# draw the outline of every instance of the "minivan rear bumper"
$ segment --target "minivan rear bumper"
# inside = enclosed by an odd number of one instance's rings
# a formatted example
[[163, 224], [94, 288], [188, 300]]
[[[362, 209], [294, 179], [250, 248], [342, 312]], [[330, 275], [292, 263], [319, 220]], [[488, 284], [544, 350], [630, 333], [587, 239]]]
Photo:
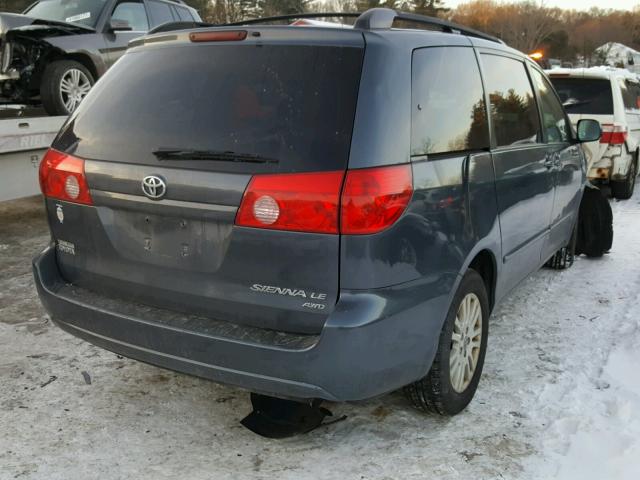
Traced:
[[35, 282], [41, 300], [54, 322], [67, 332], [113, 352], [148, 363], [262, 393], [283, 397], [304, 399], [315, 398], [337, 401], [362, 400], [397, 389], [425, 375], [433, 360], [442, 323], [445, 317], [449, 300], [448, 294], [457, 276], [433, 278], [433, 283], [422, 280], [418, 283], [368, 291], [342, 292], [339, 301], [319, 335], [305, 338], [295, 334], [289, 342], [286, 333], [275, 334], [280, 340], [273, 342], [274, 332], [265, 330], [264, 342], [254, 327], [251, 334], [228, 334], [228, 329], [217, 331], [198, 331], [154, 321], [153, 312], [160, 310], [116, 300], [100, 298], [98, 293], [84, 294], [82, 289], [74, 289], [60, 276], [54, 247], [47, 247], [33, 262]]

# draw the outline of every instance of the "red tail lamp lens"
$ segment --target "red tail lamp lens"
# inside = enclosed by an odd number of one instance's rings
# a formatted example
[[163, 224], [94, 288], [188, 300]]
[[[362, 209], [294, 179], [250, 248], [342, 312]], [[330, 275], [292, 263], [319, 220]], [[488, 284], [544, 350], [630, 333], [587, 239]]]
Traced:
[[394, 166], [348, 171], [346, 176], [341, 203], [341, 234], [371, 234], [384, 230], [394, 223], [402, 214], [410, 201], [413, 191], [411, 166], [407, 164]]
[[92, 199], [89, 190], [84, 171], [84, 160], [80, 159], [59, 151], [53, 149], [49, 149], [40, 163], [39, 172], [39, 180], [42, 193], [47, 197], [82, 204], [92, 205]]
[[624, 144], [627, 138], [628, 133], [627, 128], [621, 125], [611, 124], [602, 124], [602, 134], [600, 139], [600, 143], [604, 144], [617, 145]]
[[257, 175], [252, 178], [246, 190], [236, 217], [236, 224], [250, 227], [322, 233], [338, 233], [338, 209], [340, 194], [344, 173], [340, 170], [331, 172], [290, 174]]
[[[316, 173], [257, 175], [252, 178], [246, 190], [236, 217], [236, 225], [269, 229], [336, 234], [369, 234], [381, 231], [389, 227], [403, 214], [413, 193], [411, 165], [404, 165], [347, 171], [346, 178], [342, 171]], [[340, 214], [340, 227], [338, 220]]]

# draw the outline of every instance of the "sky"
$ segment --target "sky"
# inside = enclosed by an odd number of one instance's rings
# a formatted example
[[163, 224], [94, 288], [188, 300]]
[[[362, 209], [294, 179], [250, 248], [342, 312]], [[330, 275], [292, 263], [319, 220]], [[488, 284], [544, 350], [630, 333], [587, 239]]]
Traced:
[[[640, 1], [636, 0], [608, 0], [604, 2], [601, 0], [544, 0], [544, 5], [548, 7], [558, 7], [566, 9], [586, 10], [593, 7], [630, 10], [634, 8], [635, 6], [640, 5]], [[444, 0], [445, 7], [453, 8], [462, 3], [467, 3], [468, 0]]]

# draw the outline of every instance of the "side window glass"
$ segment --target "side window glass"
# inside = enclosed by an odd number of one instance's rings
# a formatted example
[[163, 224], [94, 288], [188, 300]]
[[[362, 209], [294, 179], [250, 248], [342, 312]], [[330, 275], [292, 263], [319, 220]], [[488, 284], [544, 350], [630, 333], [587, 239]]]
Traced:
[[506, 146], [536, 143], [540, 140], [540, 130], [538, 114], [532, 88], [523, 62], [505, 57], [487, 54], [482, 54], [483, 72], [485, 79], [485, 85], [489, 94], [491, 118], [497, 146]]
[[185, 21], [193, 21], [193, 19], [188, 10], [184, 8], [178, 7], [176, 5], [175, 9], [177, 10], [180, 20]]
[[412, 65], [412, 93], [411, 156], [479, 149], [489, 147], [488, 128], [482, 83], [476, 58], [472, 48], [464, 47], [432, 47], [414, 50]]
[[133, 31], [147, 31], [149, 28], [147, 16], [143, 3], [138, 2], [120, 2], [115, 8], [112, 14], [112, 19], [115, 19], [127, 21], [131, 27]]
[[630, 87], [630, 89], [633, 93], [633, 105], [632, 109], [636, 111], [640, 110], [640, 84], [634, 82], [630, 82], [631, 89]]
[[149, 11], [151, 18], [151, 22], [154, 27], [168, 22], [173, 22], [174, 18], [172, 14], [170, 5], [152, 0], [148, 2]]
[[539, 71], [531, 69], [533, 79], [540, 97], [540, 107], [543, 123], [543, 128], [546, 134], [548, 143], [568, 142], [570, 138], [569, 131], [569, 126], [562, 107], [549, 83]]
[[636, 111], [640, 109], [640, 84], [626, 80], [620, 80], [622, 94], [625, 107], [626, 110], [632, 110]]

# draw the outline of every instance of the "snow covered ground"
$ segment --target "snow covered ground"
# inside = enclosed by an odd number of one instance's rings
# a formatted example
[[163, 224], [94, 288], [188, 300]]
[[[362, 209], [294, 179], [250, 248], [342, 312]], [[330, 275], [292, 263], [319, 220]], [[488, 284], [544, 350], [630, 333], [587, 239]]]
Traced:
[[39, 199], [0, 204], [0, 479], [210, 479], [273, 478], [418, 479], [639, 479], [640, 471], [640, 189], [632, 200], [614, 203], [615, 238], [611, 254], [595, 261], [581, 257], [569, 271], [540, 270], [511, 293], [493, 314], [485, 371], [476, 397], [465, 413], [450, 419], [422, 414], [412, 410], [399, 392], [359, 404], [328, 404], [335, 416], [346, 415], [348, 419], [303, 436], [275, 442], [255, 436], [237, 423], [251, 409], [246, 392], [123, 359], [65, 334], [48, 321], [33, 289], [29, 260], [47, 241], [48, 235]]

